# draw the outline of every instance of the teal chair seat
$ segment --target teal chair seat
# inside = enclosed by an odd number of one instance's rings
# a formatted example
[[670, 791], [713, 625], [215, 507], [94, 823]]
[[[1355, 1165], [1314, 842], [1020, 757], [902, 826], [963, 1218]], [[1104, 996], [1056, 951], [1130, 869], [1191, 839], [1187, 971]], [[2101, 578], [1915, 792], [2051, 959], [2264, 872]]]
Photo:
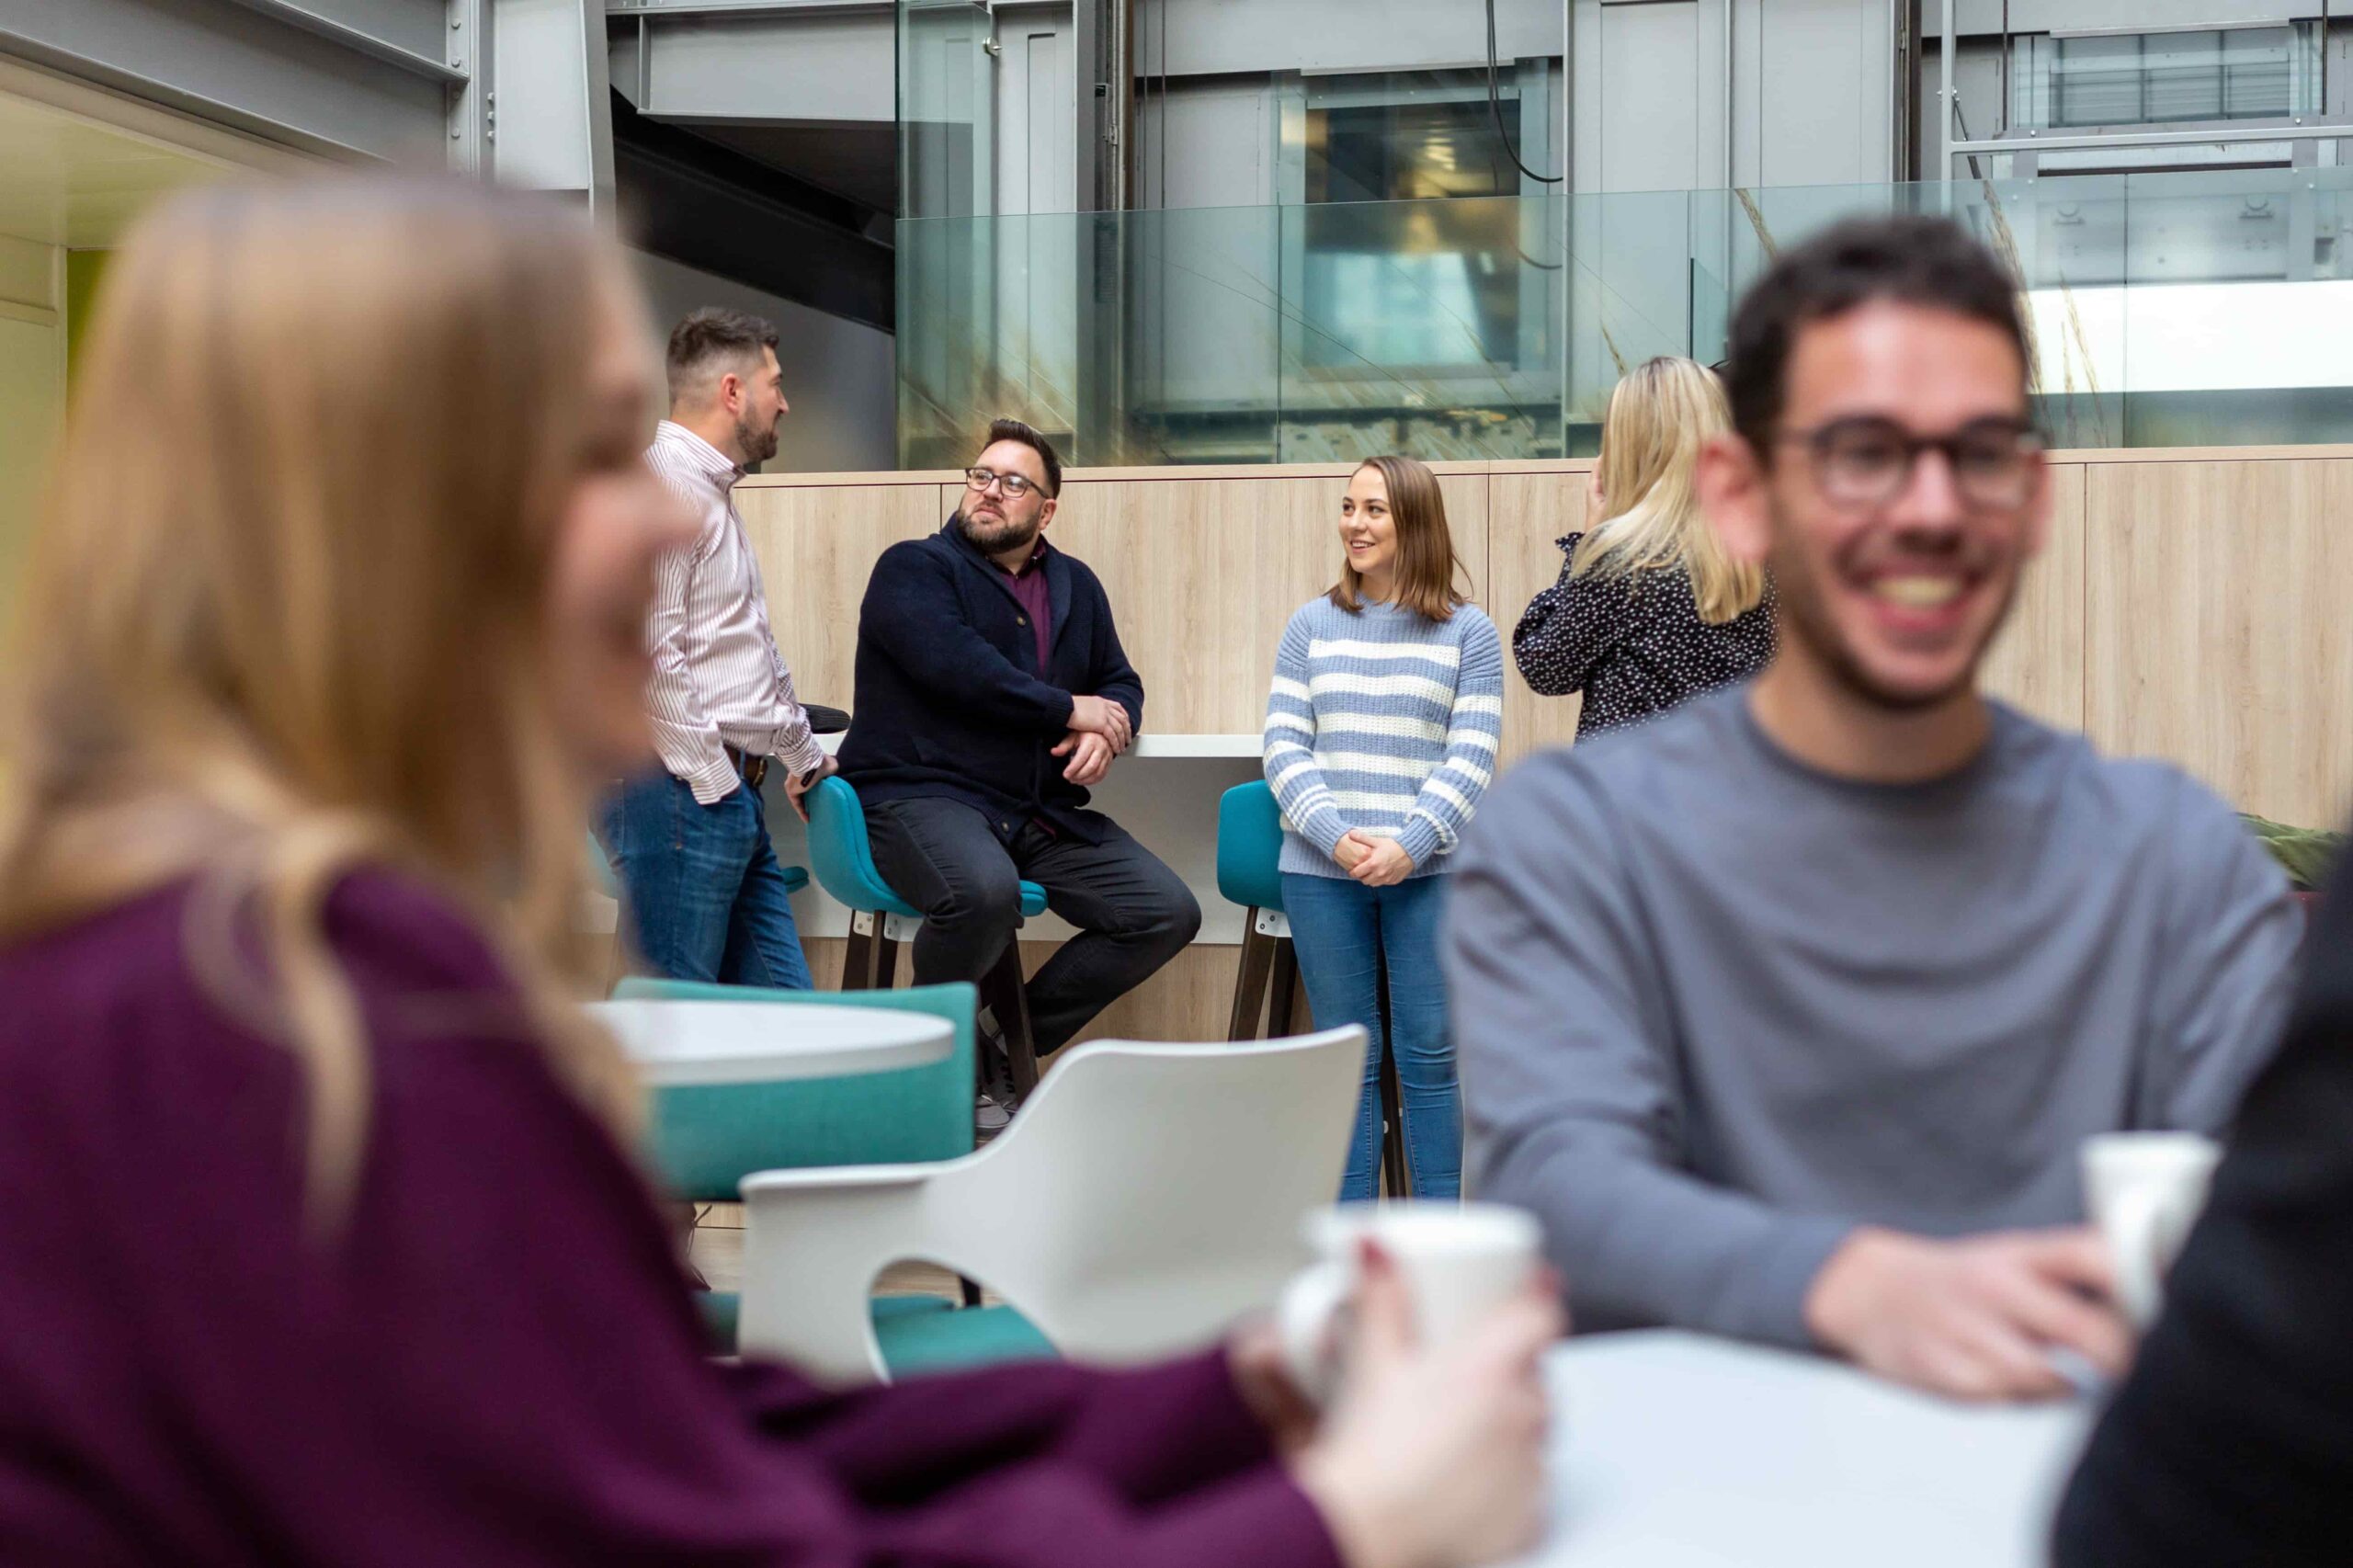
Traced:
[[[819, 885], [828, 895], [853, 912], [840, 983], [843, 991], [890, 990], [895, 983], [898, 947], [917, 934], [924, 915], [890, 887], [874, 864], [863, 805], [849, 781], [835, 776], [822, 781], [806, 795], [809, 853]], [[982, 982], [982, 997], [993, 1014], [1006, 1043], [1013, 1090], [1019, 1096], [1035, 1088], [1038, 1074], [1017, 939], [1009, 943]], [[1048, 896], [1041, 885], [1025, 880], [1018, 883], [1018, 912], [1025, 920], [1046, 912]]]
[[[786, 991], [631, 976], [616, 989], [620, 999], [745, 1002], [898, 1008], [944, 1017], [956, 1030], [949, 1059], [938, 1064], [823, 1079], [746, 1085], [663, 1086], [653, 1095], [651, 1141], [654, 1165], [673, 1194], [693, 1202], [736, 1201], [741, 1178], [757, 1170], [949, 1160], [972, 1153], [975, 991], [965, 983], [867, 992]], [[959, 1308], [942, 1297], [878, 1297], [873, 1307], [878, 1341], [893, 1377], [1004, 1360], [1053, 1357], [1051, 1346], [1010, 1306]], [[699, 1292], [697, 1302], [712, 1345], [724, 1354], [736, 1346], [741, 1301], [734, 1292]]]
[[[820, 782], [804, 799], [809, 813], [807, 847], [820, 884], [829, 896], [854, 911], [920, 921], [923, 914], [894, 892], [874, 867], [863, 804], [849, 782], [835, 776]], [[1041, 885], [1025, 881], [1019, 884], [1020, 909], [1024, 917], [1034, 917], [1046, 910], [1046, 894]]]
[[1249, 908], [1280, 912], [1283, 906], [1279, 864], [1282, 840], [1280, 811], [1271, 788], [1262, 779], [1224, 790], [1219, 804], [1216, 869], [1219, 892], [1228, 902]]
[[1056, 1349], [1024, 1315], [1007, 1304], [958, 1308], [938, 1296], [876, 1297], [870, 1310], [880, 1350], [894, 1382], [916, 1375], [1010, 1362], [1058, 1359]]
[[725, 1001], [897, 1008], [944, 1017], [956, 1030], [949, 1058], [938, 1063], [831, 1078], [767, 1084], [664, 1086], [653, 1097], [652, 1144], [654, 1164], [674, 1194], [692, 1201], [736, 1201], [742, 1177], [756, 1170], [949, 1160], [972, 1152], [975, 992], [962, 983], [870, 992], [820, 993], [631, 977], [616, 987], [620, 999]]
[[[874, 1297], [869, 1309], [878, 1344], [893, 1381], [917, 1375], [1017, 1361], [1057, 1359], [1055, 1348], [1022, 1314], [1009, 1305], [959, 1307], [940, 1297], [924, 1295]], [[741, 1299], [734, 1292], [704, 1292], [697, 1300], [712, 1344], [731, 1351], [737, 1343]]]

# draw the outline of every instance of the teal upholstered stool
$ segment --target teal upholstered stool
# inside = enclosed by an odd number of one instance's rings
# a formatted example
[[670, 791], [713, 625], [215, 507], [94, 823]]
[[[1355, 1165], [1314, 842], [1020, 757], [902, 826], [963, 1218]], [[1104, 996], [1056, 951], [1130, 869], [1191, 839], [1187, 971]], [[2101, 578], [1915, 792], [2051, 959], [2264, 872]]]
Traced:
[[1237, 1040], [1288, 1033], [1298, 983], [1295, 952], [1283, 906], [1279, 861], [1281, 846], [1280, 814], [1273, 792], [1265, 781], [1256, 781], [1227, 790], [1220, 799], [1217, 843], [1217, 878], [1220, 895], [1245, 910], [1244, 939], [1228, 1039]]
[[[1221, 895], [1245, 909], [1245, 936], [1228, 1039], [1235, 1040], [1261, 1038], [1262, 1022], [1268, 1036], [1290, 1032], [1297, 983], [1296, 952], [1283, 909], [1280, 871], [1281, 815], [1271, 787], [1262, 780], [1230, 788], [1220, 799], [1216, 874]], [[1404, 1149], [1400, 1090], [1388, 1044], [1386, 983], [1381, 987], [1381, 1070], [1380, 1087], [1384, 1122], [1382, 1157], [1387, 1191], [1393, 1196], [1407, 1196], [1411, 1184]]]
[[[841, 983], [844, 992], [890, 988], [895, 983], [898, 949], [919, 931], [924, 915], [889, 886], [874, 866], [864, 809], [852, 785], [836, 776], [822, 781], [807, 794], [809, 854], [821, 889], [853, 913]], [[1017, 937], [981, 984], [982, 994], [1006, 1036], [1016, 1093], [1026, 1096], [1036, 1085], [1037, 1068]], [[1044, 913], [1046, 891], [1026, 880], [1019, 884], [1019, 911], [1024, 919]]]
[[[651, 1134], [653, 1161], [673, 1194], [692, 1202], [736, 1201], [742, 1177], [758, 1170], [945, 1161], [972, 1153], [975, 992], [962, 983], [863, 993], [789, 991], [631, 977], [616, 992], [620, 999], [756, 1001], [782, 1006], [825, 1005], [899, 1008], [946, 1018], [956, 1029], [949, 1059], [936, 1064], [829, 1078], [768, 1084], [664, 1086], [654, 1093]], [[1010, 1307], [961, 1308], [938, 1297], [877, 1298], [874, 1306], [877, 1335], [892, 1375], [1053, 1353], [1041, 1335]], [[741, 1304], [733, 1292], [701, 1292], [698, 1302], [716, 1346], [733, 1349]], [[922, 1323], [902, 1322], [921, 1312]]]

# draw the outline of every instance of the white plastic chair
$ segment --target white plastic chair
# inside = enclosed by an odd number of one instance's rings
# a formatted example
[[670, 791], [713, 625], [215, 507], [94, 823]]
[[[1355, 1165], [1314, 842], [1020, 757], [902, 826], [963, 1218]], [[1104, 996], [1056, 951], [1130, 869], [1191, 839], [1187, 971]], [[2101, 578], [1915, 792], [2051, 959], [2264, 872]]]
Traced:
[[741, 1348], [783, 1358], [820, 1379], [847, 1383], [889, 1380], [868, 1311], [871, 1283], [887, 1265], [919, 1258], [984, 1282], [1008, 1299], [1060, 1352], [1074, 1358], [1112, 1363], [1154, 1358], [1210, 1343], [1243, 1313], [1271, 1303], [1283, 1281], [1307, 1261], [1301, 1216], [1334, 1200], [1358, 1106], [1367, 1034], [1352, 1025], [1304, 1037], [1189, 1045], [1103, 1040], [1078, 1049], [1047, 1075], [1007, 1131], [976, 1153], [947, 1163], [760, 1172], [746, 1177]]

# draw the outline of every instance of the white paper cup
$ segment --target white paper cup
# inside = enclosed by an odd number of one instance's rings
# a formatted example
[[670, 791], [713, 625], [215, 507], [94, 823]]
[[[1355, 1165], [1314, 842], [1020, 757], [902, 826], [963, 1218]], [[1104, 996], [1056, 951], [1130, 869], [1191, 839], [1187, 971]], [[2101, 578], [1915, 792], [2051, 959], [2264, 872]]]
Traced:
[[2162, 1282], [2204, 1205], [2221, 1148], [2212, 1139], [2188, 1132], [2117, 1132], [2087, 1138], [2080, 1153], [2088, 1215], [2104, 1235], [2115, 1273], [2119, 1303], [2134, 1324], [2144, 1328], [2155, 1319], [2162, 1299]]
[[1518, 1209], [1488, 1203], [1406, 1202], [1349, 1204], [1313, 1211], [1302, 1221], [1306, 1239], [1320, 1261], [1293, 1278], [1279, 1301], [1277, 1321], [1290, 1370], [1301, 1388], [1320, 1401], [1331, 1395], [1346, 1354], [1346, 1309], [1355, 1297], [1361, 1241], [1370, 1236], [1393, 1260], [1411, 1297], [1416, 1331], [1424, 1344], [1438, 1344], [1470, 1331], [1526, 1284], [1540, 1261], [1540, 1233], [1533, 1217]]

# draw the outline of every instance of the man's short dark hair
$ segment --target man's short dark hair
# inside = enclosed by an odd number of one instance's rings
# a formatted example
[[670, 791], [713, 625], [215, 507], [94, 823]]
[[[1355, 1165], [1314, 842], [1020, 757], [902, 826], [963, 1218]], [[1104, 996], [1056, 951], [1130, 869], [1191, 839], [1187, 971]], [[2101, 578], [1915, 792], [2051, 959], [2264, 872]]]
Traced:
[[1049, 498], [1058, 497], [1062, 481], [1062, 463], [1053, 447], [1045, 436], [1024, 421], [1000, 416], [992, 422], [981, 449], [1003, 441], [1014, 441], [1029, 447], [1040, 456], [1045, 474], [1045, 493]]
[[1765, 460], [1785, 405], [1788, 362], [1800, 330], [1870, 302], [1886, 301], [1943, 311], [1992, 325], [2006, 335], [2018, 354], [2023, 389], [2029, 355], [2018, 305], [2018, 282], [1986, 247], [1949, 220], [1921, 215], [1897, 215], [1845, 221], [1783, 254], [1743, 297], [1732, 320], [1725, 384], [1733, 426]]
[[724, 308], [710, 307], [695, 311], [678, 322], [669, 335], [666, 352], [666, 372], [669, 393], [674, 403], [701, 381], [718, 360], [757, 363], [762, 348], [775, 349], [779, 340], [776, 327], [761, 317]]

